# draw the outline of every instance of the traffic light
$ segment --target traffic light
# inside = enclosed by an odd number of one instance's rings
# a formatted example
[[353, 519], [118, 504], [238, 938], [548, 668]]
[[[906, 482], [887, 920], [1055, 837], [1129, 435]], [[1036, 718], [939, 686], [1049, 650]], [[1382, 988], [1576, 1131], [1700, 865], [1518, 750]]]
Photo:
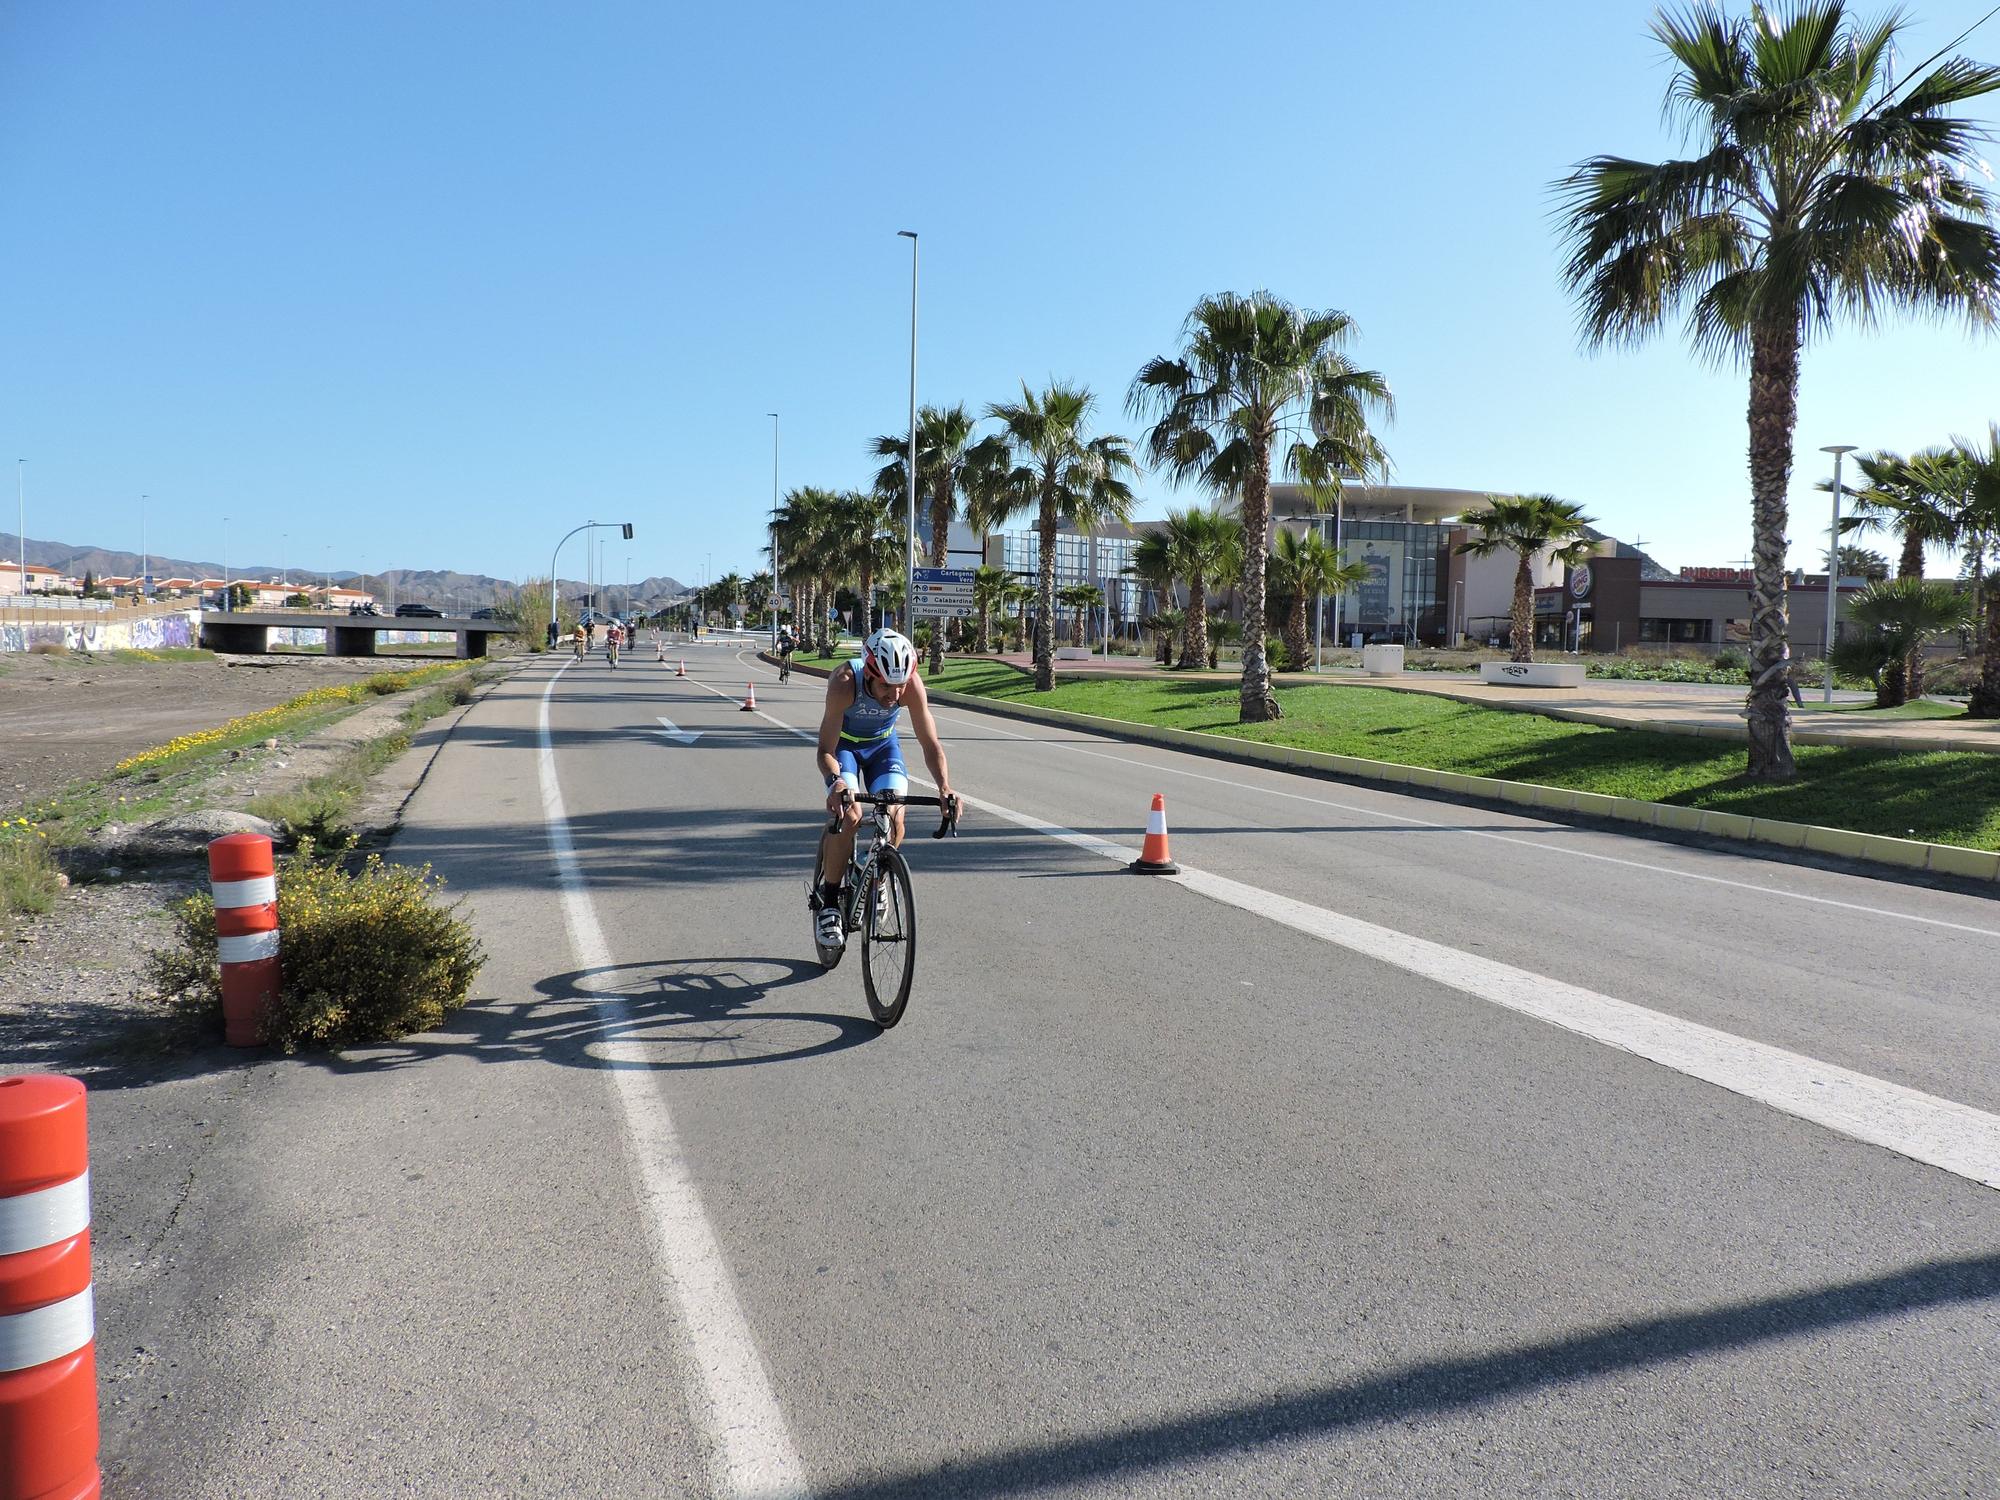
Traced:
[[631, 540], [634, 534], [633, 525], [630, 523], [622, 523], [622, 537], [626, 540]]

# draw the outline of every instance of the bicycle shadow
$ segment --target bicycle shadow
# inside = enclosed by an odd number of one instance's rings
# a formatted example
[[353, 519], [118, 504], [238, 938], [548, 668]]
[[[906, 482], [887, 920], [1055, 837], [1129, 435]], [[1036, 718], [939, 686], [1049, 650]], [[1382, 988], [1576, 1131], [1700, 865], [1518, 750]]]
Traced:
[[801, 1008], [763, 1009], [763, 1004], [824, 973], [816, 962], [789, 957], [729, 957], [661, 959], [560, 972], [535, 982], [535, 999], [482, 998], [474, 1001], [431, 1032], [380, 1045], [307, 1059], [334, 1072], [393, 1072], [451, 1055], [488, 1063], [536, 1060], [567, 1066], [664, 1073], [742, 1067], [823, 1057], [875, 1039], [882, 1030], [863, 1013], [843, 1014]]

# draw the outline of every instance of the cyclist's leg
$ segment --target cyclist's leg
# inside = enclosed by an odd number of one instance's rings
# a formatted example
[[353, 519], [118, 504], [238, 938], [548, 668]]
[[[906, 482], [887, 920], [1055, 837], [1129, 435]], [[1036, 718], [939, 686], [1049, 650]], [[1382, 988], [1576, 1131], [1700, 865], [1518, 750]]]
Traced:
[[[885, 742], [871, 749], [862, 764], [870, 792], [908, 795], [909, 786], [907, 769], [896, 733], [892, 729]], [[892, 844], [899, 846], [903, 839], [905, 809], [899, 806], [891, 808], [889, 815]]]
[[[858, 823], [857, 819], [852, 826], [845, 825], [823, 835], [821, 854], [823, 888], [836, 886], [844, 879], [852, 858]], [[864, 790], [866, 785], [854, 752], [842, 746], [835, 754], [840, 777], [850, 789], [858, 793]], [[827, 781], [826, 790], [831, 791], [832, 781]]]

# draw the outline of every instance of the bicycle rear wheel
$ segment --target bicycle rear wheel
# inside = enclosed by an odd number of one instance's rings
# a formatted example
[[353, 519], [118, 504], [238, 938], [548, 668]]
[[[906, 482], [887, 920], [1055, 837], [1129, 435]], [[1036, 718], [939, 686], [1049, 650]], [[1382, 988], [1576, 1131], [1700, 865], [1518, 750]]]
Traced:
[[914, 973], [916, 942], [916, 920], [908, 867], [899, 850], [885, 843], [877, 852], [874, 876], [865, 895], [862, 960], [865, 990], [871, 1014], [884, 1030], [900, 1022], [908, 1001]]

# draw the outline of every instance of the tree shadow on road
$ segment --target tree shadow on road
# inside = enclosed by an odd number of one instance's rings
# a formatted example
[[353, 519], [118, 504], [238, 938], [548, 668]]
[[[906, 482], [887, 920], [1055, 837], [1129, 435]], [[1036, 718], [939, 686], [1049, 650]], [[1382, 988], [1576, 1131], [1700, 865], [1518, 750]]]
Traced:
[[1605, 1377], [1904, 1316], [1926, 1309], [2000, 1300], [2000, 1253], [1929, 1262], [1882, 1275], [1720, 1307], [1636, 1320], [1492, 1353], [1431, 1361], [1286, 1395], [1214, 1406], [1178, 1417], [1030, 1443], [933, 1467], [915, 1468], [814, 1489], [817, 1500], [995, 1500], [1150, 1474], [1366, 1429], [1444, 1417]]

